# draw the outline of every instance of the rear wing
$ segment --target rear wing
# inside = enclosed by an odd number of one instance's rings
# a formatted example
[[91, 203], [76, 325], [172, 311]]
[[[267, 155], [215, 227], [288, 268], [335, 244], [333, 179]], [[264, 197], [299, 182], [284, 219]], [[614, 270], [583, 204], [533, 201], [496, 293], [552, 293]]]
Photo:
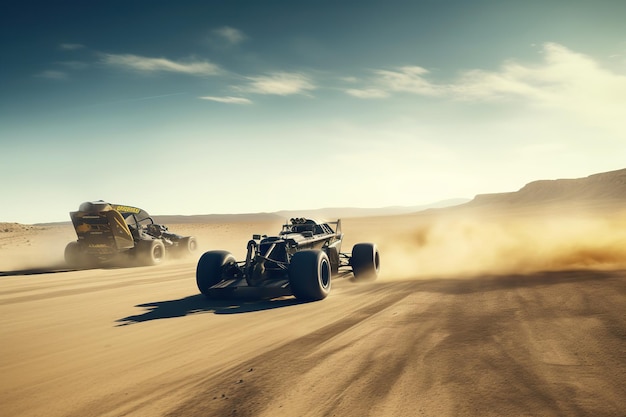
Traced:
[[87, 251], [97, 253], [107, 253], [111, 251], [116, 251], [124, 249], [129, 249], [135, 246], [131, 232], [123, 217], [118, 211], [112, 210], [92, 212], [77, 211], [69, 213], [79, 241], [84, 246]]
[[338, 236], [342, 236], [341, 225], [341, 219], [336, 220], [338, 221], [331, 221], [326, 223], [329, 224], [332, 228], [334, 225], [334, 231]]

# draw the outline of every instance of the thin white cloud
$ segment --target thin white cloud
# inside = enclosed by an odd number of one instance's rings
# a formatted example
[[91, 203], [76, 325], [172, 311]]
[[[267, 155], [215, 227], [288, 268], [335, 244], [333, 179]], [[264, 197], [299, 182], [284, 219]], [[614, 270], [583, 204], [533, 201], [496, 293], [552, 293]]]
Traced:
[[199, 97], [200, 99], [212, 101], [229, 104], [243, 104], [243, 105], [252, 103], [252, 101], [246, 98], [240, 97], [236, 97], [228, 96], [224, 97], [208, 96], [202, 96], [204, 97]]
[[252, 77], [247, 77], [250, 81], [248, 86], [238, 88], [244, 91], [258, 94], [277, 95], [284, 96], [296, 94], [301, 94], [316, 89], [316, 87], [307, 76], [299, 73], [276, 72], [264, 76]]
[[54, 70], [46, 70], [36, 74], [36, 77], [49, 79], [54, 80], [63, 80], [68, 78], [67, 74], [65, 72]]
[[228, 26], [224, 26], [214, 30], [213, 33], [225, 41], [229, 44], [234, 45], [239, 44], [247, 38], [245, 34], [241, 31], [235, 28], [234, 28]]
[[475, 70], [464, 74], [456, 84], [450, 88], [450, 93], [453, 97], [466, 100], [482, 100], [521, 99], [532, 105], [555, 109], [573, 114], [577, 117], [599, 126], [612, 126], [624, 133], [623, 121], [626, 116], [626, 75], [617, 74], [602, 68], [598, 63], [588, 56], [574, 52], [559, 44], [546, 43], [543, 50], [544, 62], [534, 66], [508, 62], [499, 71], [493, 72]]
[[421, 95], [432, 96], [442, 95], [446, 92], [442, 87], [430, 82], [424, 77], [430, 72], [423, 67], [415, 66], [404, 66], [393, 70], [377, 70], [373, 71], [374, 76], [367, 87], [361, 88], [354, 88], [343, 90], [348, 94], [358, 98], [366, 99], [385, 98], [390, 96], [394, 93], [409, 93]]
[[385, 89], [395, 92], [405, 92], [430, 96], [438, 95], [442, 94], [442, 88], [429, 82], [423, 77], [430, 71], [418, 66], [404, 66], [395, 71], [385, 70], [379, 70], [374, 73], [379, 76], [379, 81]]
[[626, 117], [626, 75], [615, 73], [601, 67], [599, 63], [590, 57], [573, 51], [557, 43], [547, 43], [542, 46], [541, 54], [543, 61], [537, 64], [525, 64], [511, 60], [506, 62], [496, 71], [488, 71], [477, 69], [464, 72], [450, 84], [442, 84], [431, 82], [426, 77], [430, 74], [423, 67], [407, 66], [389, 70], [378, 70], [373, 72], [374, 76], [364, 87], [343, 90], [348, 94], [361, 99], [385, 98], [395, 93], [411, 93], [416, 95], [446, 97], [456, 100], [473, 101], [511, 101], [516, 100], [523, 103], [570, 113], [595, 125], [604, 127], [611, 126], [624, 133], [623, 121]]
[[163, 58], [154, 58], [146, 57], [130, 54], [102, 54], [101, 58], [101, 62], [109, 66], [125, 69], [130, 69], [135, 71], [148, 73], [161, 72], [168, 72], [179, 73], [197, 76], [214, 75], [220, 73], [220, 67], [207, 61], [203, 61], [191, 60], [183, 62], [179, 62]]
[[356, 94], [353, 92], [377, 92], [384, 91], [390, 93], [401, 92], [432, 96], [443, 95], [463, 99], [498, 99], [516, 97], [523, 97], [541, 101], [553, 100], [555, 96], [564, 93], [570, 94], [582, 90], [587, 90], [590, 85], [618, 87], [618, 91], [623, 92], [625, 77], [612, 74], [602, 68], [593, 60], [585, 55], [576, 53], [559, 44], [545, 43], [541, 52], [545, 61], [539, 65], [526, 65], [511, 61], [506, 61], [498, 71], [470, 70], [462, 73], [458, 79], [450, 84], [438, 84], [425, 79], [429, 71], [419, 66], [406, 66], [391, 70], [376, 70], [368, 86], [360, 89], [345, 90], [348, 94], [363, 98], [386, 97], [382, 94]]
[[85, 46], [81, 44], [71, 43], [63, 43], [59, 45], [59, 48], [65, 50], [75, 50], [84, 48]]
[[384, 90], [380, 89], [372, 88], [367, 89], [349, 89], [345, 90], [346, 93], [355, 97], [364, 99], [381, 98], [385, 98], [390, 96], [390, 93]]

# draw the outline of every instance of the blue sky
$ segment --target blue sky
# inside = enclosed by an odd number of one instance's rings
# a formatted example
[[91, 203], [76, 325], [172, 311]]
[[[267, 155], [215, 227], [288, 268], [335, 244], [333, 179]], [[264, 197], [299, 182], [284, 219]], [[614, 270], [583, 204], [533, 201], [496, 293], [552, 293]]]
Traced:
[[330, 207], [376, 207], [423, 204], [484, 193], [514, 191], [533, 180], [580, 177], [626, 167], [626, 1], [301, 1], [8, 1], [3, 2], [0, 20], [2, 60], [0, 67], [0, 221], [27, 223], [66, 221], [81, 202], [100, 199], [139, 206], [154, 214], [250, 213]]

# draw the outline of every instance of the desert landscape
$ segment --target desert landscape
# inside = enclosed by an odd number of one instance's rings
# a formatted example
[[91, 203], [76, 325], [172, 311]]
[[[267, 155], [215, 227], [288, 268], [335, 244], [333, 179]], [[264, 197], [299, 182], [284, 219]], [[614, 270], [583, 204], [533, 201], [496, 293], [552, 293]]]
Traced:
[[242, 295], [224, 300], [208, 300], [198, 292], [195, 282], [196, 259], [207, 249], [226, 249], [241, 260], [252, 233], [276, 233], [285, 219], [278, 215], [234, 215], [210, 218], [166, 216], [171, 232], [196, 236], [200, 247], [196, 255], [150, 267], [71, 270], [64, 264], [64, 245], [77, 238], [70, 223], [38, 225], [0, 223], [0, 416], [101, 416], [345, 416], [625, 416], [626, 408], [626, 169], [575, 179], [533, 182], [516, 192], [480, 196], [458, 206], [409, 213], [343, 218], [344, 251], [357, 242], [376, 242], [381, 252], [381, 275], [374, 283], [354, 283], [347, 277], [333, 279], [331, 294], [322, 302], [302, 303], [289, 296], [266, 300]]

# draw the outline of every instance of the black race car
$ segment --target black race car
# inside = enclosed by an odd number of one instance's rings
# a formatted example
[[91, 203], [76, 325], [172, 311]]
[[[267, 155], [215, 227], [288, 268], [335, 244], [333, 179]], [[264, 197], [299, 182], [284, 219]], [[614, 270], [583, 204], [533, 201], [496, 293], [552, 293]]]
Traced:
[[131, 206], [108, 203], [100, 200], [81, 204], [78, 211], [69, 213], [78, 238], [77, 241], [70, 242], [65, 249], [65, 261], [71, 267], [89, 267], [113, 263], [124, 260], [132, 260], [134, 264], [147, 265], [157, 265], [165, 258], [167, 252], [175, 256], [183, 256], [193, 253], [197, 248], [196, 237], [184, 236], [169, 232], [166, 226], [155, 223], [148, 213], [144, 210]]
[[380, 269], [380, 255], [375, 243], [359, 243], [353, 246], [351, 254], [341, 252], [343, 236], [341, 229], [341, 221], [321, 223], [311, 219], [292, 218], [281, 230], [277, 236], [254, 235], [247, 245], [247, 253], [245, 261], [237, 261], [230, 252], [219, 250], [208, 251], [201, 256], [197, 265], [196, 276], [197, 286], [201, 293], [210, 298], [224, 296], [242, 288], [251, 287], [261, 290], [267, 295], [285, 295], [290, 294], [301, 300], [312, 301], [323, 299], [330, 293], [332, 276], [344, 276], [352, 272], [355, 281], [367, 281], [376, 279]]

